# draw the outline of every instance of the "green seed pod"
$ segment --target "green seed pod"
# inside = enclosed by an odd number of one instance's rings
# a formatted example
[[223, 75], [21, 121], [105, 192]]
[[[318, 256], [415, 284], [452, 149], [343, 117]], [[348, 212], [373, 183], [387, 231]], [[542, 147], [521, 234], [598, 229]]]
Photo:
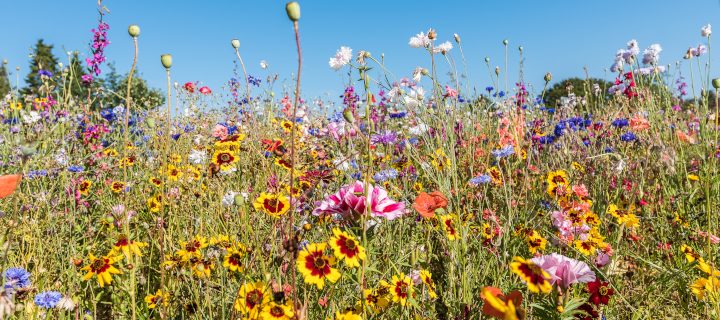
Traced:
[[148, 127], [153, 128], [156, 126], [156, 123], [154, 118], [146, 118], [145, 121]]
[[354, 123], [354, 116], [352, 112], [349, 108], [345, 108], [347, 109], [344, 109], [343, 114], [344, 119], [349, 123]]
[[504, 40], [503, 41], [503, 45], [507, 46], [509, 43], [510, 42], [506, 39]]
[[488, 63], [490, 62], [490, 58], [489, 57], [485, 57], [485, 62]]
[[232, 47], [236, 49], [238, 49], [240, 46], [240, 40], [236, 39], [232, 39], [231, 42]]
[[170, 54], [165, 54], [161, 55], [161, 62], [163, 66], [167, 69], [171, 69], [170, 68], [172, 65], [172, 55]]
[[295, 22], [299, 20], [301, 15], [300, 6], [298, 2], [294, 1], [286, 3], [286, 10], [288, 17], [291, 21]]
[[720, 88], [720, 78], [716, 78], [712, 80], [712, 84], [715, 89], [716, 89]]
[[552, 79], [552, 74], [549, 72], [547, 72], [544, 77], [544, 79], [546, 82], [550, 82]]
[[243, 206], [245, 203], [245, 198], [240, 194], [236, 194], [234, 198], [234, 204], [239, 206]]
[[500, 71], [500, 67], [498, 66], [496, 66], [495, 71], [496, 75], [499, 75], [501, 70]]
[[140, 27], [137, 25], [130, 25], [128, 28], [128, 33], [131, 37], [136, 38], [139, 36], [140, 32]]

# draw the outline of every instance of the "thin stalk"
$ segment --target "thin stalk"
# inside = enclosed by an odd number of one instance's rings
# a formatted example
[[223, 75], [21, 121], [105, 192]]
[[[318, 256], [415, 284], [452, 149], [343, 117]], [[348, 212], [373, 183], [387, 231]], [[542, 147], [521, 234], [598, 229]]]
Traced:
[[246, 99], [248, 106], [250, 103], [251, 94], [249, 80], [243, 60], [240, 55], [239, 52], [239, 48], [235, 48], [235, 51], [241, 66], [245, 78], [246, 86]]
[[[291, 120], [293, 124], [291, 128], [291, 166], [289, 182], [290, 189], [292, 190], [294, 183], [295, 164], [296, 156], [295, 143], [296, 121], [297, 108], [299, 101], [299, 96], [301, 81], [302, 59], [301, 46], [300, 42], [298, 21], [297, 20], [293, 22], [298, 58], [298, 68], [297, 72], [295, 94], [293, 108], [293, 117]], [[289, 192], [290, 203], [289, 214], [289, 228], [288, 241], [290, 241], [290, 236], [294, 237], [292, 225], [294, 225], [294, 213], [292, 192]], [[293, 287], [297, 289], [297, 268], [292, 267], [292, 279]], [[297, 310], [299, 306], [297, 298], [297, 290], [293, 290], [293, 301], [295, 310]], [[294, 252], [290, 266], [294, 266], [297, 256]]]

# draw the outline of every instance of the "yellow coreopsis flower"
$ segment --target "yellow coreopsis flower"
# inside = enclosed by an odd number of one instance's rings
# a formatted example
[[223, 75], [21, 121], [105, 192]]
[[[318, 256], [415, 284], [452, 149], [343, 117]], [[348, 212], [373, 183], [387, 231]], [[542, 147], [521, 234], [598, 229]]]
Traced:
[[160, 289], [158, 289], [155, 294], [150, 294], [145, 296], [144, 301], [146, 302], [148, 309], [153, 309], [159, 306], [163, 306], [166, 309], [169, 305], [169, 293], [164, 292]]
[[390, 285], [383, 281], [381, 283], [382, 286], [389, 286], [392, 297], [392, 301], [398, 303], [404, 307], [407, 303], [408, 298], [412, 296], [414, 292], [414, 288], [413, 283], [411, 278], [403, 273], [397, 275], [393, 275]]
[[95, 275], [101, 288], [112, 283], [112, 274], [123, 274], [120, 270], [116, 269], [113, 265], [122, 259], [121, 255], [112, 256], [111, 254], [98, 258], [91, 254], [89, 256], [90, 264], [80, 269], [87, 272], [83, 278], [84, 282], [90, 279]]
[[333, 228], [333, 232], [334, 236], [329, 239], [328, 243], [334, 251], [334, 255], [340, 260], [343, 260], [348, 267], [360, 267], [360, 261], [365, 260], [366, 256], [365, 250], [354, 237], [344, 232], [337, 228]]
[[305, 284], [314, 284], [319, 289], [323, 289], [326, 279], [334, 284], [341, 276], [340, 272], [333, 267], [335, 264], [335, 258], [324, 253], [326, 247], [326, 243], [314, 243], [312, 244], [308, 244], [304, 250], [300, 251], [297, 260], [297, 267], [298, 269], [304, 277]]
[[234, 308], [245, 315], [248, 319], [254, 319], [258, 317], [261, 310], [269, 303], [272, 294], [267, 286], [261, 282], [256, 282], [254, 283], [246, 283], [239, 289], [237, 298], [234, 303]]
[[526, 284], [531, 292], [538, 293], [540, 292], [547, 293], [551, 292], [552, 287], [550, 283], [551, 276], [539, 266], [535, 264], [530, 260], [526, 260], [520, 257], [515, 257], [510, 264], [511, 271], [520, 277]]
[[122, 253], [129, 261], [133, 254], [141, 257], [142, 253], [140, 249], [147, 246], [147, 243], [143, 242], [135, 241], [128, 239], [126, 235], [122, 234], [124, 235], [120, 235], [113, 248], [111, 253], [115, 253], [119, 254]]

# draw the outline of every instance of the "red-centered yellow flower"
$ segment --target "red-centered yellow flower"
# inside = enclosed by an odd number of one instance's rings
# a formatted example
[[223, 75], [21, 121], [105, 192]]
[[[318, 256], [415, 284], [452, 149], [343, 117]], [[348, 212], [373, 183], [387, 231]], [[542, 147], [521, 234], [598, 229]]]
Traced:
[[135, 165], [137, 160], [135, 156], [127, 156], [120, 161], [120, 165], [119, 166], [120, 168], [127, 167], [131, 167]]
[[120, 181], [116, 181], [111, 183], [111, 190], [115, 193], [119, 193], [123, 191], [125, 188], [125, 183]]
[[341, 276], [340, 272], [336, 269], [331, 267], [335, 264], [335, 259], [333, 256], [325, 255], [326, 243], [314, 243], [312, 244], [308, 244], [304, 250], [300, 251], [297, 260], [297, 265], [298, 269], [304, 277], [304, 282], [308, 284], [315, 284], [318, 289], [323, 289], [326, 279], [334, 284]]
[[108, 157], [114, 157], [118, 155], [119, 154], [117, 150], [113, 148], [108, 148], [110, 149], [105, 149], [102, 154]]
[[680, 252], [684, 254], [686, 259], [688, 263], [691, 263], [695, 261], [700, 258], [700, 255], [691, 247], [684, 244], [680, 246]]
[[253, 203], [254, 208], [259, 211], [265, 212], [271, 216], [276, 217], [276, 218], [284, 214], [289, 210], [290, 206], [289, 200], [286, 196], [279, 194], [269, 194], [263, 192]]
[[155, 294], [150, 294], [145, 296], [144, 301], [146, 302], [148, 309], [153, 309], [159, 306], [166, 308], [169, 306], [169, 294], [166, 292], [164, 292], [160, 289], [158, 289]]
[[208, 246], [206, 238], [199, 235], [196, 235], [192, 240], [185, 242], [181, 242], [181, 250], [176, 251], [176, 255], [180, 256], [183, 261], [189, 261], [192, 257], [197, 259], [201, 258], [201, 253], [200, 251]]
[[569, 185], [569, 181], [567, 173], [563, 170], [556, 170], [558, 171], [553, 171], [549, 172], [546, 181], [549, 184], [558, 184]]
[[524, 319], [525, 315], [524, 311], [520, 308], [522, 301], [522, 296], [519, 291], [514, 291], [505, 296], [498, 288], [492, 287], [486, 287], [482, 289], [481, 297], [484, 303], [482, 310], [483, 314], [488, 315], [503, 320], [519, 320]]
[[162, 208], [162, 195], [158, 195], [148, 198], [147, 201], [148, 210], [153, 213], [155, 213], [159, 212]]
[[388, 293], [386, 289], [384, 295], [379, 290], [365, 289], [364, 291], [365, 303], [373, 312], [378, 313], [384, 309], [389, 305], [390, 301], [388, 298]]
[[582, 253], [582, 254], [587, 256], [595, 254], [597, 248], [597, 244], [593, 239], [589, 237], [588, 239], [582, 240], [579, 239], [574, 241], [575, 248]]
[[290, 133], [292, 129], [293, 125], [293, 123], [287, 120], [283, 120], [280, 125], [286, 133]]
[[214, 153], [212, 158], [212, 162], [220, 167], [221, 170], [226, 170], [231, 168], [233, 164], [235, 164], [239, 159], [234, 152], [227, 150], [219, 150]]
[[237, 249], [245, 253], [245, 248], [242, 244], [238, 243], [235, 236], [231, 237], [227, 235], [219, 235], [217, 236], [211, 237], [209, 241], [209, 245], [213, 246], [217, 246], [222, 248], [229, 249], [235, 247], [237, 244]]
[[267, 305], [264, 306], [260, 315], [260, 319], [267, 320], [289, 320], [294, 318], [294, 314], [292, 301], [288, 300], [283, 304], [279, 304], [274, 301], [270, 301]]
[[353, 310], [348, 310], [344, 312], [336, 311], [335, 318], [335, 320], [362, 320], [362, 319], [361, 315], [356, 314]]
[[[392, 297], [392, 301], [400, 304], [403, 306], [405, 306], [409, 297], [413, 296], [414, 290], [413, 283], [410, 277], [402, 273], [397, 275], [393, 275], [391, 283], [389, 284], [390, 290]], [[388, 286], [387, 282], [381, 281], [381, 286]]]
[[264, 283], [260, 282], [256, 282], [254, 283], [245, 283], [239, 290], [237, 298], [234, 304], [234, 308], [245, 315], [249, 319], [256, 319], [265, 305], [267, 305], [270, 300], [272, 294]]
[[431, 299], [433, 299], [437, 298], [437, 294], [435, 290], [435, 284], [433, 280], [432, 279], [432, 274], [427, 270], [420, 270], [420, 277], [422, 281], [426, 286], [428, 290], [428, 293]]
[[97, 276], [97, 280], [100, 286], [103, 287], [112, 283], [112, 274], [123, 274], [120, 270], [117, 269], [112, 265], [123, 259], [121, 255], [115, 256], [109, 255], [98, 258], [91, 254], [89, 256], [90, 264], [80, 269], [87, 272], [83, 278], [84, 282], [90, 279], [94, 276]]
[[143, 242], [135, 241], [128, 239], [126, 235], [121, 234], [118, 239], [114, 245], [113, 249], [111, 254], [114, 253], [120, 254], [121, 252], [129, 261], [133, 254], [140, 257], [143, 255], [140, 249], [147, 246], [147, 243]]
[[502, 174], [498, 167], [494, 166], [488, 169], [487, 170], [487, 174], [491, 177], [491, 181], [496, 185], [501, 185], [503, 182]]
[[84, 196], [87, 196], [89, 193], [91, 185], [92, 187], [92, 182], [88, 180], [84, 180], [79, 184], [78, 189], [79, 193]]
[[284, 169], [288, 171], [292, 169], [293, 167], [291, 163], [282, 157], [279, 157], [275, 159], [274, 163], [279, 167]]
[[623, 224], [625, 227], [630, 228], [634, 228], [639, 226], [639, 220], [635, 214], [629, 213], [622, 217], [617, 219], [618, 223]]
[[449, 214], [447, 215], [440, 215], [438, 216], [440, 220], [442, 227], [446, 234], [449, 240], [454, 240], [458, 239], [459, 236], [455, 227], [455, 225], [454, 221], [456, 217], [455, 215]]
[[717, 278], [712, 276], [707, 278], [701, 278], [697, 279], [694, 283], [690, 285], [691, 290], [696, 297], [700, 300], [709, 300], [712, 302], [720, 302], [720, 280]]
[[164, 182], [160, 179], [156, 177], [150, 177], [148, 181], [153, 185], [158, 188], [162, 187], [163, 183]]
[[243, 272], [244, 268], [243, 269], [242, 261], [245, 255], [244, 247], [240, 250], [230, 247], [232, 248], [228, 248], [223, 261], [223, 267], [224, 267], [231, 271], [238, 272]]
[[182, 162], [182, 156], [174, 153], [175, 154], [171, 154], [169, 158], [170, 162], [179, 164], [180, 163]]
[[510, 267], [513, 273], [517, 275], [527, 284], [528, 288], [531, 292], [537, 293], [541, 292], [548, 293], [551, 291], [552, 287], [550, 283], [551, 278], [549, 274], [530, 260], [526, 260], [520, 257], [514, 257], [513, 262], [510, 263]]
[[202, 278], [207, 278], [211, 275], [211, 271], [215, 268], [214, 260], [210, 259], [198, 259], [194, 258], [190, 260], [192, 263], [192, 270], [195, 276]]
[[202, 174], [200, 170], [197, 166], [189, 165], [188, 165], [184, 167], [184, 168], [186, 172], [194, 181], [199, 181], [202, 176]]
[[533, 255], [539, 251], [541, 252], [545, 250], [547, 242], [547, 240], [543, 237], [536, 231], [532, 230], [526, 238], [526, 243], [527, 241], [529, 251]]
[[167, 172], [168, 180], [173, 181], [177, 181], [184, 175], [183, 171], [179, 168], [172, 164], [168, 164], [167, 167]]
[[337, 228], [333, 228], [333, 233], [335, 235], [328, 240], [329, 245], [333, 248], [334, 254], [339, 260], [343, 260], [348, 267], [360, 267], [360, 260], [365, 260], [366, 256], [365, 250], [354, 237], [344, 232]]

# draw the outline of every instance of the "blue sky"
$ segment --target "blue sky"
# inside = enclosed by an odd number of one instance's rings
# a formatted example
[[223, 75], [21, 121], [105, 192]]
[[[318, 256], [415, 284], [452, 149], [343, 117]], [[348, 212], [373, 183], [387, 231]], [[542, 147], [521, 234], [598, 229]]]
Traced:
[[[720, 3], [716, 0], [695, 0], [581, 1], [569, 0], [547, 1], [361, 1], [307, 1], [302, 1], [301, 38], [304, 55], [303, 86], [304, 97], [337, 96], [343, 91], [343, 74], [328, 68], [328, 60], [341, 45], [368, 51], [378, 58], [384, 52], [388, 68], [397, 76], [408, 76], [416, 66], [429, 67], [429, 58], [422, 50], [410, 48], [407, 43], [411, 36], [430, 27], [437, 29], [440, 41], [451, 40], [454, 32], [461, 36], [472, 84], [482, 89], [491, 83], [483, 58], [489, 56], [493, 65], [504, 66], [502, 39], [510, 40], [510, 80], [516, 80], [518, 72], [518, 44], [524, 47], [526, 81], [542, 87], [544, 73], [551, 71], [555, 80], [570, 76], [582, 76], [585, 66], [591, 76], [604, 77], [616, 51], [632, 38], [638, 39], [642, 50], [654, 42], [662, 44], [661, 63], [672, 64], [681, 59], [687, 48], [706, 41], [700, 37], [700, 26], [710, 23], [720, 28]], [[260, 68], [259, 61], [267, 60], [271, 72], [276, 73], [291, 87], [290, 77], [297, 67], [292, 27], [284, 11], [285, 1], [187, 1], [105, 0], [104, 4], [112, 11], [106, 18], [111, 27], [109, 34], [110, 42], [106, 54], [122, 74], [128, 70], [132, 59], [132, 42], [126, 31], [129, 24], [137, 24], [141, 26], [139, 71], [155, 87], [164, 87], [164, 71], [159, 62], [160, 53], [173, 53], [173, 79], [178, 82], [201, 81], [217, 91], [233, 74], [234, 52], [229, 43], [233, 37], [241, 40], [241, 52], [250, 74], [264, 78], [267, 73]], [[94, 1], [6, 0], [2, 5], [0, 58], [9, 59], [12, 72], [19, 65], [21, 78], [26, 75], [30, 48], [39, 37], [55, 45], [55, 53], [65, 61], [64, 50], [78, 50], [86, 55], [97, 16]], [[456, 60], [460, 61], [459, 50], [453, 49]]]

